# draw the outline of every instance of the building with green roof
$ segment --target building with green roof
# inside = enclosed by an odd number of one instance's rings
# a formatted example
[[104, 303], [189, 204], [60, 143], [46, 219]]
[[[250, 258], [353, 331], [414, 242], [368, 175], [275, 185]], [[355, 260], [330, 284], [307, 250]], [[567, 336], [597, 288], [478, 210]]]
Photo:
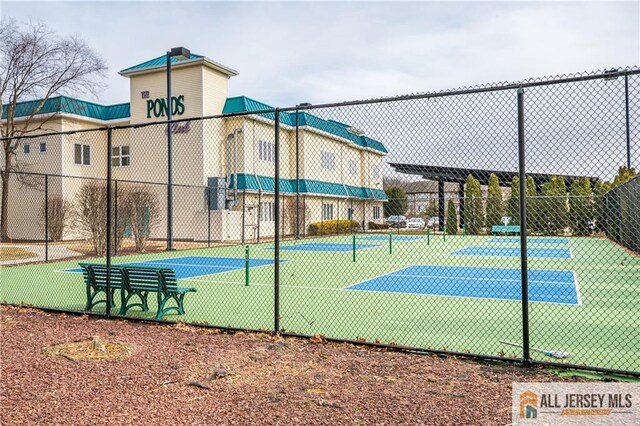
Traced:
[[[275, 150], [275, 107], [246, 96], [228, 96], [228, 80], [238, 75], [237, 71], [196, 53], [183, 58], [172, 58], [172, 98], [170, 104], [166, 98], [166, 56], [161, 56], [124, 69], [119, 73], [130, 80], [130, 102], [113, 105], [105, 105], [61, 95], [44, 100], [34, 100], [17, 103], [13, 116], [17, 126], [28, 124], [43, 133], [63, 131], [68, 133], [41, 137], [22, 142], [16, 151], [16, 161], [22, 170], [56, 176], [67, 176], [56, 189], [63, 198], [73, 200], [87, 178], [104, 179], [106, 171], [106, 160], [110, 155], [114, 180], [148, 182], [161, 200], [165, 197], [167, 177], [167, 110], [171, 108], [174, 119], [182, 121], [171, 126], [173, 153], [173, 183], [187, 189], [174, 191], [176, 238], [198, 240], [204, 237], [201, 223], [213, 220], [214, 239], [233, 240], [266, 237], [274, 234]], [[386, 198], [382, 185], [383, 160], [388, 151], [382, 142], [344, 122], [320, 117], [307, 111], [280, 112], [280, 148], [281, 162], [279, 188], [282, 195], [284, 233], [305, 232], [310, 223], [339, 219], [356, 219], [365, 229], [370, 221], [382, 221], [382, 203]], [[26, 226], [14, 225], [15, 238], [26, 239], [34, 237]], [[113, 152], [107, 153], [106, 127], [112, 127]], [[290, 216], [297, 196], [302, 204], [293, 223]], [[21, 212], [13, 211], [12, 221], [22, 220]], [[6, 121], [10, 105], [4, 105], [2, 119]], [[153, 230], [158, 238], [162, 238], [164, 226]], [[298, 226], [301, 214], [305, 220]]]

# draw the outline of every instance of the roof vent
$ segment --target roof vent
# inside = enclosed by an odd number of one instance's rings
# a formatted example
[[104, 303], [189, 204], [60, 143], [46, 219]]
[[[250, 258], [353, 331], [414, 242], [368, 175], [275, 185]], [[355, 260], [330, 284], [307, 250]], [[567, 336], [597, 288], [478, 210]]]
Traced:
[[348, 126], [347, 131], [355, 135], [360, 136], [364, 135], [364, 131], [358, 128], [354, 127], [349, 127]]

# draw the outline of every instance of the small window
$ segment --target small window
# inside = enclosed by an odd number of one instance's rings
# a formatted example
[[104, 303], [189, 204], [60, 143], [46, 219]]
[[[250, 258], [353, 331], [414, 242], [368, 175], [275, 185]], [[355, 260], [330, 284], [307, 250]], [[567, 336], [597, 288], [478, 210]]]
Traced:
[[260, 220], [263, 222], [273, 222], [275, 219], [275, 202], [264, 202], [260, 204]]
[[354, 209], [350, 208], [348, 208], [347, 211], [347, 219], [349, 220], [353, 220]]
[[350, 160], [349, 163], [349, 174], [353, 176], [357, 175], [358, 171], [357, 161], [355, 160]]
[[333, 220], [333, 204], [325, 203], [323, 203], [322, 208], [322, 219], [325, 220]]
[[46, 146], [47, 148], [46, 142], [41, 142], [40, 145], [40, 151], [41, 153], [46, 152]]
[[380, 176], [380, 171], [379, 166], [373, 166], [372, 173], [372, 175], [374, 179], [378, 179]]
[[83, 150], [83, 154], [82, 163], [85, 165], [90, 165], [90, 146], [88, 145], [83, 145], [82, 150]]
[[381, 217], [381, 207], [379, 206], [374, 206], [373, 209], [373, 219], [380, 219]]
[[335, 154], [330, 152], [325, 151], [321, 151], [321, 167], [325, 169], [332, 170], [336, 169], [335, 168]]
[[275, 162], [275, 145], [276, 144], [264, 141], [259, 141], [259, 159], [264, 161]]
[[90, 145], [74, 144], [74, 164], [90, 165]]
[[77, 164], [81, 164], [82, 162], [82, 145], [80, 144], [75, 144], [74, 147], [74, 163]]
[[23, 153], [25, 154], [29, 154], [30, 152], [30, 144], [24, 144], [23, 147]]
[[130, 164], [130, 146], [119, 146], [112, 148], [112, 167], [129, 166]]

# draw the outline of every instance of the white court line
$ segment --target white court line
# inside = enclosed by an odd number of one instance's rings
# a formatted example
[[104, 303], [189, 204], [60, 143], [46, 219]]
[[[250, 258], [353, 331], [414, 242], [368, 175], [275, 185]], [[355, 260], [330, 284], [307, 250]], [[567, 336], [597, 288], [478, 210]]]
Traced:
[[574, 276], [574, 280], [577, 298], [578, 304], [581, 305], [582, 305], [582, 301], [581, 297], [580, 288], [578, 283], [577, 274], [575, 271], [572, 271], [572, 272]]
[[[481, 300], [495, 300], [516, 302], [516, 303], [520, 304], [523, 302], [519, 299], [489, 297], [465, 296], [450, 295], [434, 294], [393, 291], [367, 290], [358, 289], [353, 291], [360, 291], [374, 293], [387, 294], [391, 293], [412, 295], [415, 296], [448, 297], [449, 298], [474, 299]], [[567, 302], [560, 302], [538, 301], [529, 300], [529, 303], [538, 303], [558, 305], [576, 305], [575, 303]]]
[[[433, 275], [425, 275], [403, 274], [397, 274], [394, 276], [399, 276], [421, 278], [427, 278], [450, 279], [462, 280], [485, 281], [515, 282], [517, 283], [522, 281], [518, 279], [489, 278], [479, 278], [469, 277]], [[574, 285], [574, 282], [560, 281], [531, 280], [530, 283], [557, 284], [565, 284]]]

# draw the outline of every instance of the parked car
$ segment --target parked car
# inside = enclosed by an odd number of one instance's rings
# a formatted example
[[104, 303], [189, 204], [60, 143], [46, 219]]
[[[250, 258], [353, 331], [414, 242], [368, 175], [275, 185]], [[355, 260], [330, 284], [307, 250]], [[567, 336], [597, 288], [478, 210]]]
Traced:
[[407, 228], [412, 229], [421, 229], [425, 228], [425, 223], [424, 219], [417, 217], [412, 217], [414, 218], [410, 218], [407, 222]]
[[432, 217], [428, 220], [427, 225], [428, 227], [432, 229], [438, 228], [440, 224], [439, 217]]
[[391, 215], [387, 220], [388, 225], [393, 228], [406, 228], [407, 226], [407, 219], [405, 216], [399, 215]]

